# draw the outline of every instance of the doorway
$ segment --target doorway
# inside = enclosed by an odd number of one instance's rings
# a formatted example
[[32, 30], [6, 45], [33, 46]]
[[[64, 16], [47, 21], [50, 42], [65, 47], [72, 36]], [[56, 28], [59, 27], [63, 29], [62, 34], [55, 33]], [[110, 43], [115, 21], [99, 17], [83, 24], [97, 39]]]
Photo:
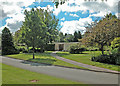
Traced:
[[59, 44], [59, 51], [65, 50], [64, 49], [64, 44]]

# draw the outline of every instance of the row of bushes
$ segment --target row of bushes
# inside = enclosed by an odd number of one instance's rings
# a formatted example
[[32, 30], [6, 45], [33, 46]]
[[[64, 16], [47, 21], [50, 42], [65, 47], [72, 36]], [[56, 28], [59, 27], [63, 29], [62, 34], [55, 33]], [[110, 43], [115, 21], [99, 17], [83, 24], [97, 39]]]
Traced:
[[70, 47], [69, 53], [74, 54], [79, 54], [83, 52], [84, 51], [86, 51], [86, 49], [82, 47], [79, 46], [81, 45], [75, 44], [71, 46]]
[[[37, 52], [42, 53], [46, 50], [47, 51], [54, 51], [55, 49], [55, 44], [48, 44], [43, 48], [35, 48], [35, 54]], [[33, 53], [33, 48], [31, 47], [28, 49], [27, 49], [24, 47], [21, 47], [17, 48], [19, 52], [28, 53]]]
[[2, 51], [2, 55], [8, 55], [15, 54], [19, 54], [19, 51], [16, 49], [12, 50], [10, 49], [5, 50], [7, 51]]
[[120, 65], [120, 54], [119, 53], [117, 54], [113, 54], [107, 55], [103, 55], [95, 57], [92, 57], [91, 60], [97, 62], [105, 63], [117, 65]]

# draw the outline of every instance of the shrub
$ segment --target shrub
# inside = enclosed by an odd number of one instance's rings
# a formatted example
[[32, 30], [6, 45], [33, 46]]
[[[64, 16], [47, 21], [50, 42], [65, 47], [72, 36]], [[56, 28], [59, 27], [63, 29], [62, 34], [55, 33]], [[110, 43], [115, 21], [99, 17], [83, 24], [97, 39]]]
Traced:
[[28, 53], [28, 50], [23, 50], [25, 51], [21, 51], [24, 53]]
[[45, 46], [45, 50], [50, 51], [55, 51], [55, 44], [48, 44]]
[[77, 54], [81, 53], [87, 49], [81, 47], [80, 49], [80, 46], [77, 44], [74, 45], [70, 46], [70, 51], [68, 51], [72, 54]]
[[92, 57], [91, 60], [92, 61], [98, 62], [111, 64], [120, 65], [120, 54], [118, 52], [117, 54], [103, 55], [95, 57]]
[[[36, 52], [43, 53], [44, 51], [44, 49], [39, 48], [35, 48], [35, 54]], [[28, 51], [31, 53], [33, 53], [33, 48], [32, 48]]]

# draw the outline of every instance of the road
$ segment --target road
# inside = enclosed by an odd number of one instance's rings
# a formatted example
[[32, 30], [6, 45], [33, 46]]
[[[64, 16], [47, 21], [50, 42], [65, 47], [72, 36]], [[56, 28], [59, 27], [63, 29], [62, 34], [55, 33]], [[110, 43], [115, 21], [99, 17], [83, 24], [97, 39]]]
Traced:
[[65, 68], [56, 66], [52, 66], [46, 65], [35, 63], [27, 62], [22, 60], [14, 59], [6, 57], [0, 56], [1, 60], [0, 58], [0, 63], [1, 62], [5, 64], [13, 66], [24, 69], [29, 70], [35, 72], [41, 73], [54, 76], [70, 80], [75, 81], [84, 82], [82, 83], [91, 84], [118, 84], [118, 74], [105, 73], [101, 72], [96, 72], [84, 70], [77, 69]]

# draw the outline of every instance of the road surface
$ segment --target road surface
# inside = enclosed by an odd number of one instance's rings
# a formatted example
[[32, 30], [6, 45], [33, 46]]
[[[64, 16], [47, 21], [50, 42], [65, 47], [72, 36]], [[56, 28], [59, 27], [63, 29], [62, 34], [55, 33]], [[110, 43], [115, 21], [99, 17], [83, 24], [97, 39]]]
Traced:
[[5, 64], [13, 66], [24, 69], [29, 70], [35, 72], [41, 73], [54, 76], [70, 80], [75, 81], [82, 82], [88, 84], [118, 84], [118, 74], [105, 73], [101, 72], [96, 72], [84, 70], [76, 69], [67, 68], [55, 66], [45, 65], [37, 63], [27, 62], [23, 60], [14, 59], [6, 57], [0, 56], [1, 60], [0, 58], [0, 63], [1, 62]]

